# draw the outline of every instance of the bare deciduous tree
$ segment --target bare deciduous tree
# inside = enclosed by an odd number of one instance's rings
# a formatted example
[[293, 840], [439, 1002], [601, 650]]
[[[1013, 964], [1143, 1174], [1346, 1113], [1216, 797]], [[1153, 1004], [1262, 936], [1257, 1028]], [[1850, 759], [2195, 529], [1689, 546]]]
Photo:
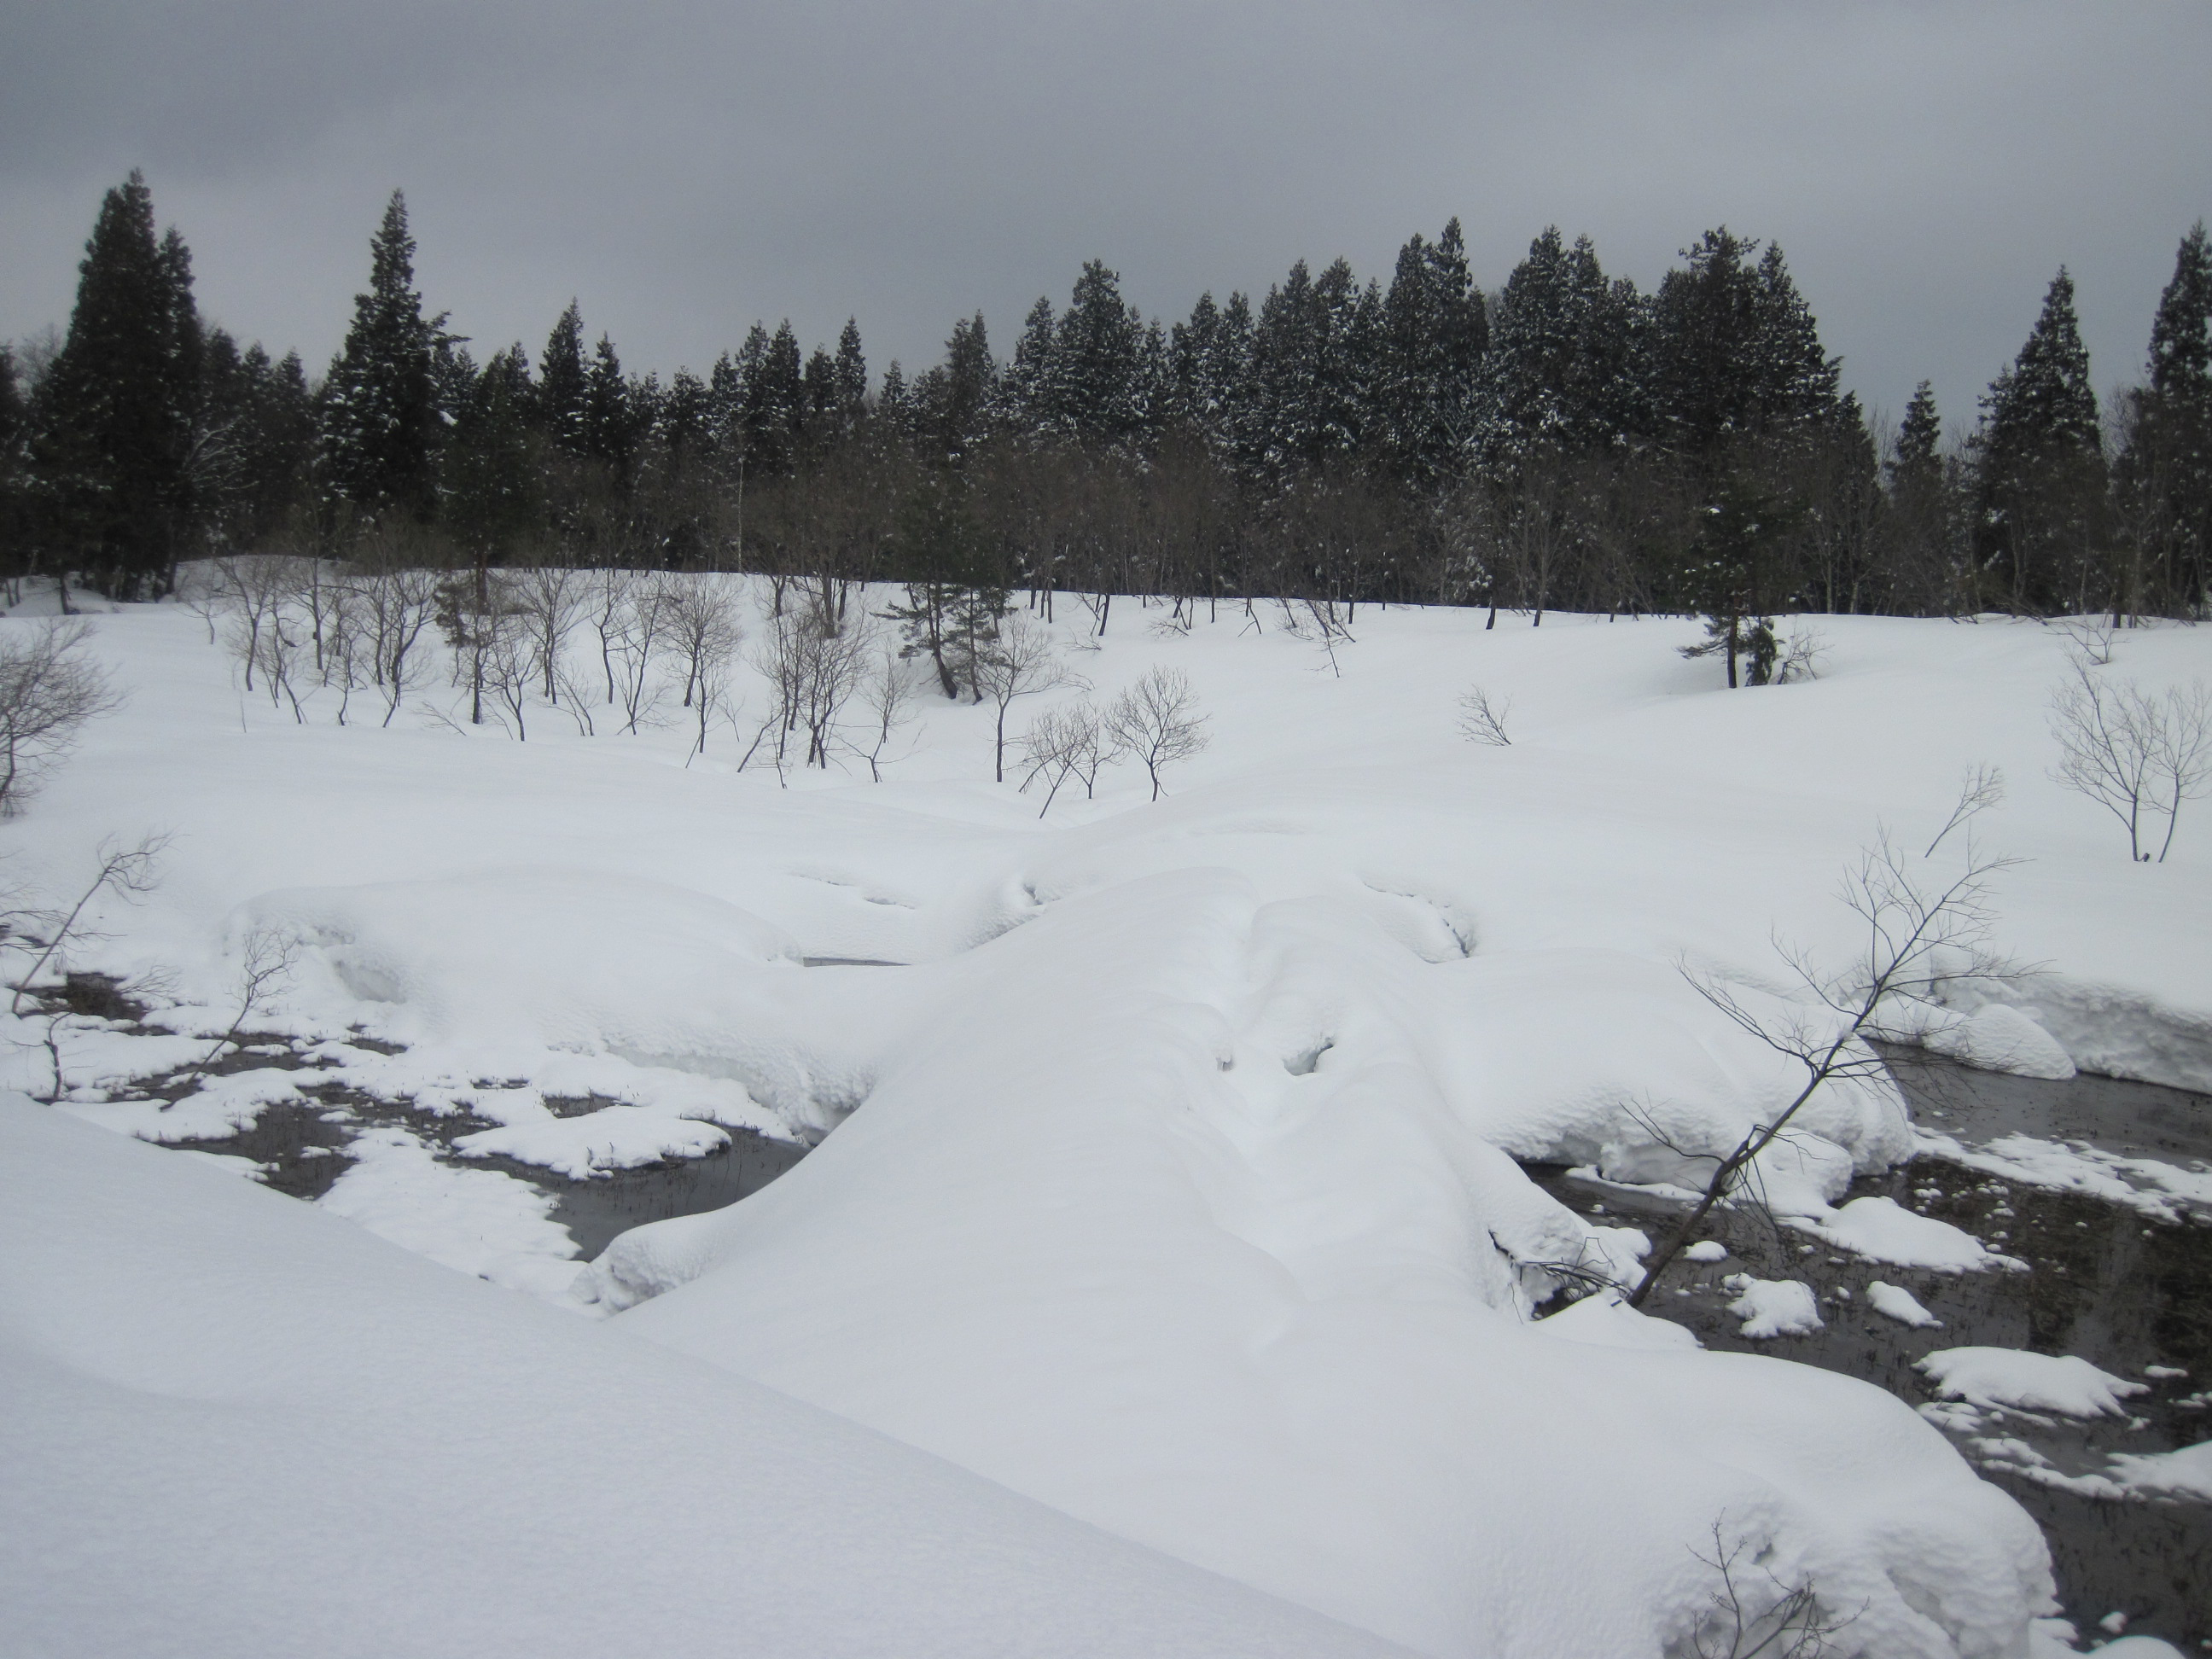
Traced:
[[592, 600], [592, 574], [570, 566], [542, 564], [515, 573], [515, 601], [530, 638], [531, 653], [545, 702], [558, 704], [562, 688], [561, 659], [567, 642]]
[[710, 574], [665, 578], [659, 585], [664, 647], [683, 678], [683, 706], [690, 708], [698, 695], [702, 672], [711, 664], [726, 663], [735, 653], [743, 635], [735, 599], [727, 583]]
[[2212, 779], [2212, 691], [2201, 681], [2155, 697], [2130, 679], [2110, 684], [2096, 674], [2094, 662], [2077, 658], [2070, 678], [2052, 695], [2051, 726], [2062, 750], [2054, 779], [2106, 808], [2128, 830], [2131, 861], [2154, 861], [2145, 842], [2162, 817], [2166, 826], [2154, 860], [2163, 863], [2171, 848], [2180, 805], [2203, 793]]
[[24, 629], [11, 626], [0, 634], [0, 817], [19, 812], [42, 778], [70, 752], [86, 722], [118, 707], [121, 700], [106, 675], [88, 654], [91, 624], [76, 618], [53, 618]]
[[1468, 740], [1492, 746], [1511, 746], [1505, 723], [1511, 707], [1510, 697], [1493, 702], [1484, 687], [1472, 687], [1460, 700], [1459, 731]]
[[112, 892], [131, 903], [151, 890], [158, 881], [158, 860], [173, 839], [167, 832], [147, 834], [128, 847], [111, 836], [98, 848], [99, 866], [92, 880], [66, 910], [19, 912], [12, 920], [4, 944], [32, 953], [29, 964], [14, 983], [9, 1012], [21, 1014], [24, 1000], [49, 965], [64, 957], [70, 944], [90, 935], [83, 922], [88, 908], [103, 893]]
[[624, 715], [624, 730], [635, 736], [641, 724], [652, 724], [665, 690], [655, 678], [655, 665], [666, 649], [670, 612], [667, 592], [659, 582], [632, 579], [619, 585], [616, 606], [609, 624], [595, 611], [595, 626], [611, 627], [601, 635], [610, 679], [610, 702], [618, 702]]
[[855, 753], [862, 754], [869, 765], [872, 781], [881, 782], [884, 752], [897, 733], [915, 717], [914, 708], [918, 672], [914, 664], [894, 651], [878, 654], [872, 670], [863, 678], [858, 695], [868, 717], [864, 731], [869, 744], [864, 751], [855, 744], [850, 745]]
[[1104, 714], [1104, 729], [1112, 744], [1145, 765], [1152, 785], [1152, 799], [1157, 802], [1163, 792], [1163, 773], [1167, 766], [1201, 753], [1211, 739], [1204, 726], [1208, 717], [1199, 712], [1195, 695], [1182, 671], [1157, 665], [1115, 697]]
[[[299, 939], [291, 930], [272, 924], [264, 924], [251, 929], [242, 940], [238, 1006], [228, 1027], [191, 1070], [172, 1083], [187, 1091], [198, 1084], [208, 1069], [237, 1039], [251, 1019], [265, 1011], [269, 992], [289, 975], [298, 957]], [[176, 1103], [166, 1102], [161, 1110]]]
[[1845, 877], [1839, 897], [1865, 926], [1865, 954], [1841, 973], [1821, 972], [1804, 949], [1775, 944], [1799, 994], [1781, 1000], [1746, 994], [1717, 975], [1680, 965], [1690, 985], [1732, 1023], [1802, 1068], [1803, 1085], [1769, 1122], [1755, 1123], [1731, 1152], [1697, 1155], [1715, 1165], [1703, 1193], [1654, 1255], [1627, 1304], [1640, 1307], [1711, 1209], [1753, 1179], [1753, 1162], [1779, 1138], [1819, 1090], [1832, 1080], [1874, 1078], [1884, 1073], [1884, 1061], [1863, 1039], [1887, 998], [1905, 994], [1938, 1000], [1943, 986], [1964, 981], [2005, 981], [2021, 970], [1991, 947], [1990, 883], [2015, 860], [1983, 854], [1967, 842], [1963, 872], [1940, 885], [1923, 883], [1905, 854], [1881, 830]]
[[1111, 756], [1099, 710], [1085, 697], [1061, 707], [1043, 711], [1031, 724], [1021, 739], [1022, 757], [1029, 769], [1021, 787], [1024, 790], [1040, 776], [1049, 778], [1049, 787], [1038, 817], [1044, 817], [1060, 789], [1073, 777], [1083, 781], [1087, 798], [1094, 794], [1097, 775]]
[[1929, 859], [1950, 835], [1970, 822], [1975, 816], [2000, 804], [2005, 793], [2002, 770], [1992, 765], [1976, 764], [1966, 772], [1952, 812], [1922, 857]]
[[[1718, 1583], [1709, 1594], [1710, 1607], [1697, 1620], [1685, 1659], [1817, 1659], [1827, 1651], [1827, 1639], [1855, 1620], [1856, 1614], [1836, 1614], [1825, 1606], [1810, 1578], [1793, 1583], [1778, 1577], [1766, 1563], [1765, 1548], [1754, 1550], [1747, 1539], [1728, 1544], [1721, 1522], [1713, 1526], [1714, 1555], [1690, 1552], [1717, 1575]], [[1758, 1584], [1749, 1569], [1754, 1567], [1765, 1583]]]
[[994, 639], [980, 644], [974, 659], [973, 679], [981, 700], [994, 704], [994, 781], [1005, 781], [1006, 725], [1008, 709], [1016, 698], [1074, 684], [1088, 689], [1088, 682], [1071, 671], [1059, 658], [1049, 632], [1018, 612], [1003, 619]]
[[384, 698], [386, 709], [382, 725], [389, 726], [409, 692], [420, 688], [428, 669], [419, 644], [436, 616], [438, 580], [434, 571], [403, 566], [362, 574], [356, 580], [358, 649], [368, 657], [370, 680]]

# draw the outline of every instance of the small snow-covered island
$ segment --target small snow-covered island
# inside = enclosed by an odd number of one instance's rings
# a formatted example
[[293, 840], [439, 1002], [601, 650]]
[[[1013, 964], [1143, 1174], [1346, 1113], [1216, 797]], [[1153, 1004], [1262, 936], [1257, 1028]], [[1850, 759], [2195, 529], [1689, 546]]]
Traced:
[[2099, 398], [2063, 270], [1974, 421], [1861, 409], [1778, 246], [1717, 228], [1642, 289], [1555, 230], [1484, 274], [1457, 220], [1370, 284], [1340, 262], [1156, 320], [1095, 261], [1000, 354], [979, 312], [921, 372], [763, 325], [706, 373], [635, 374], [571, 303], [539, 349], [471, 348], [422, 292], [404, 198], [391, 196], [342, 347], [318, 374], [202, 315], [188, 253], [135, 173], [101, 204], [66, 329], [0, 357], [0, 1652], [51, 1659], [947, 1655], [1472, 1659], [2156, 1659], [2212, 1641], [2212, 260], [2201, 223], [2182, 240], [2140, 383]]

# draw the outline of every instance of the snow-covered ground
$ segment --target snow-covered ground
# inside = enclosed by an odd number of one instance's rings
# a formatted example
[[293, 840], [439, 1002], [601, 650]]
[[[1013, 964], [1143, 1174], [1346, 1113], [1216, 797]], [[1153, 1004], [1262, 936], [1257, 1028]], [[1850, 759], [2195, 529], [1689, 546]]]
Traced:
[[[577, 1174], [706, 1150], [734, 1127], [826, 1139], [787, 1176], [737, 1207], [633, 1231], [575, 1278], [535, 1187], [439, 1156], [405, 1123], [367, 1134], [323, 1206], [444, 1265], [567, 1304], [563, 1313], [380, 1257], [376, 1244], [287, 1245], [285, 1201], [184, 1158], [128, 1164], [16, 1113], [7, 1160], [36, 1160], [53, 1242], [10, 1244], [9, 1337], [23, 1361], [105, 1378], [118, 1422], [250, 1409], [257, 1365], [319, 1446], [318, 1367], [342, 1368], [343, 1332], [291, 1368], [271, 1330], [321, 1297], [349, 1332], [428, 1321], [374, 1375], [410, 1399], [334, 1462], [253, 1462], [253, 1504], [313, 1509], [318, 1573], [371, 1582], [392, 1562], [375, 1525], [331, 1511], [350, 1482], [393, 1508], [412, 1422], [428, 1487], [457, 1459], [455, 1522], [484, 1541], [483, 1607], [568, 1607], [584, 1566], [534, 1541], [555, 1510], [562, 1537], [623, 1534], [594, 1587], [607, 1619], [640, 1601], [668, 1629], [714, 1630], [769, 1576], [791, 1651], [861, 1651], [870, 1617], [904, 1632], [897, 1597], [844, 1601], [733, 1522], [623, 1533], [686, 1438], [741, 1465], [768, 1441], [836, 1464], [943, 1510], [948, 1620], [1005, 1616], [962, 1650], [1087, 1650], [1001, 1605], [1021, 1505], [924, 1453], [1059, 1510], [1027, 1606], [1127, 1593], [1167, 1625], [1092, 1628], [1097, 1651], [1200, 1651], [1233, 1579], [1284, 1632], [1249, 1650], [1358, 1651], [1358, 1638], [1283, 1601], [1431, 1655], [1686, 1654], [1717, 1585], [1715, 1552], [1749, 1552], [1768, 1601], [1807, 1583], [1851, 1620], [1831, 1652], [2017, 1655], [2050, 1585], [2034, 1528], [1907, 1407], [1875, 1389], [1778, 1359], [1693, 1351], [1678, 1328], [1595, 1302], [1547, 1327], [1548, 1262], [1632, 1273], [1638, 1235], [1587, 1224], [1522, 1176], [1516, 1157], [1661, 1182], [1729, 1146], [1796, 1090], [1796, 1072], [1692, 990], [1677, 958], [1778, 991], [1778, 930], [1839, 969], [1860, 945], [1836, 878], [1881, 822], [1917, 860], [1970, 765], [2001, 766], [2008, 795], [1975, 829], [2006, 854], [1996, 942], [2040, 969], [1985, 1009], [1917, 1010], [1941, 1046], [2049, 1073], [2057, 1062], [2203, 1088], [2212, 1076], [2212, 823], [2183, 822], [2171, 861], [2135, 866], [2112, 822], [2053, 783], [2043, 709], [2067, 641], [2037, 625], [1832, 619], [1821, 679], [1733, 694], [1676, 653], [1691, 624], [1364, 609], [1331, 657], [1269, 607], [1164, 634], [1124, 601], [1103, 645], [1065, 598], [1057, 632], [1102, 696], [1160, 663], [1188, 674], [1212, 738], [1158, 801], [1126, 765], [1052, 805], [990, 781], [992, 711], [936, 702], [882, 784], [858, 773], [738, 772], [732, 732], [581, 737], [534, 719], [529, 742], [416, 718], [342, 727], [246, 694], [198, 618], [167, 606], [101, 618], [97, 646], [131, 696], [0, 841], [26, 889], [81, 888], [102, 836], [170, 831], [161, 885], [134, 907], [110, 902], [70, 963], [135, 982], [175, 1036], [22, 1018], [10, 1081], [81, 1119], [151, 1139], [203, 1139], [320, 1085], [483, 1121], [453, 1147]], [[285, 1528], [228, 1533], [191, 1516], [200, 1467], [140, 1454], [146, 1486], [53, 1454], [38, 1479], [79, 1487], [34, 1549], [147, 1556], [143, 1630], [167, 1620], [179, 1650], [297, 1651], [349, 1604], [336, 1591], [294, 1601], [283, 1643], [189, 1584], [287, 1549]], [[1916, 1133], [1888, 1088], [1857, 1083], [1816, 1096], [1766, 1188], [1814, 1236], [1900, 1264], [2001, 1271], [1961, 1233], [1898, 1209], [1830, 1208], [1852, 1173], [1910, 1156]], [[240, 962], [275, 939], [295, 958], [253, 1029], [285, 1048], [166, 1109], [131, 1083], [191, 1066], [236, 1016]], [[2212, 672], [2212, 635], [2160, 629], [2123, 635], [2112, 669], [2157, 686]], [[94, 1249], [61, 1219], [111, 1182], [153, 1221]], [[1513, 700], [1506, 749], [1458, 738], [1456, 698], [1471, 684]], [[731, 1468], [800, 1538], [823, 1536], [796, 1480]], [[97, 1434], [59, 1383], [34, 1397], [56, 1447]], [[444, 1393], [439, 1343], [480, 1344], [482, 1386]], [[57, 1346], [48, 1328], [77, 1303], [108, 1309], [99, 1340]], [[223, 1286], [259, 1249], [301, 1251], [276, 1285]], [[896, 1552], [872, 1532], [853, 1571], [902, 1584]], [[30, 1606], [50, 1630], [92, 1615], [59, 1590]], [[590, 1482], [550, 1472], [596, 1436]], [[179, 1522], [100, 1536], [124, 1508]], [[524, 1347], [544, 1392], [498, 1381]], [[533, 1467], [497, 1504], [492, 1469]]]

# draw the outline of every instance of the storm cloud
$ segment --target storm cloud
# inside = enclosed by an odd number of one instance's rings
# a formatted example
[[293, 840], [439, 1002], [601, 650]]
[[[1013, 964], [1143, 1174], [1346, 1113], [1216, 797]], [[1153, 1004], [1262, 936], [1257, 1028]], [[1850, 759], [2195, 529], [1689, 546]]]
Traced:
[[1461, 218], [1479, 280], [1496, 286], [1547, 223], [1592, 236], [1607, 268], [1648, 285], [1709, 225], [1780, 241], [1852, 388], [1893, 415], [1924, 376], [1954, 422], [2018, 347], [2057, 265], [2073, 270], [2100, 391], [2135, 376], [2178, 237], [2212, 209], [2212, 9], [2200, 3], [1796, 4], [1606, 0], [1519, 7], [1409, 3], [702, 4], [694, 0], [317, 3], [13, 0], [0, 28], [0, 338], [65, 322], [81, 248], [101, 191], [137, 165], [194, 251], [203, 310], [238, 333], [326, 362], [366, 276], [368, 239], [391, 188], [407, 191], [427, 301], [485, 350], [519, 337], [535, 351], [571, 295], [635, 368], [705, 367], [756, 319], [789, 318], [809, 345], [858, 316], [872, 366], [934, 361], [953, 318], [981, 308], [1001, 354], [1037, 294], [1062, 301], [1083, 259], [1104, 258], [1146, 312], [1182, 315], [1202, 290], [1262, 292], [1298, 257], [1382, 276], [1404, 237]]

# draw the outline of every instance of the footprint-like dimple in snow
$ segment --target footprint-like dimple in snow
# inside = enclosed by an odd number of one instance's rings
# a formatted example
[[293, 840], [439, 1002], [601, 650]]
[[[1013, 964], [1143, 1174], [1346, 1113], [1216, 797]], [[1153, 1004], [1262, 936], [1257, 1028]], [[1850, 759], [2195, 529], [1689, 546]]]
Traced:
[[923, 907], [921, 901], [892, 891], [866, 878], [812, 869], [794, 869], [787, 872], [793, 878], [853, 890], [864, 902], [916, 911]]

